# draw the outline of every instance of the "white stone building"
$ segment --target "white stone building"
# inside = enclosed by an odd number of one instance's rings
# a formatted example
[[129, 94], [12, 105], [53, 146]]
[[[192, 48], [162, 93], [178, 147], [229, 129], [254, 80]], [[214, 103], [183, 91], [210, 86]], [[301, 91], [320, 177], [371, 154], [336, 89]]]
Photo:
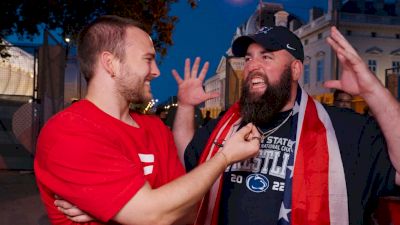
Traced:
[[[336, 57], [333, 51], [327, 44], [325, 39], [330, 33], [330, 27], [335, 24], [342, 33], [356, 49], [362, 58], [383, 84], [385, 84], [385, 77], [387, 69], [400, 66], [400, 0], [398, 0], [394, 3], [386, 3], [382, 0], [369, 1], [361, 0], [350, 0], [343, 4], [334, 0], [328, 0], [328, 11], [325, 13], [318, 9], [310, 9], [310, 22], [294, 31], [300, 38], [304, 46], [305, 58], [303, 79], [299, 82], [308, 92], [323, 102], [330, 103], [332, 100], [331, 90], [326, 89], [322, 86], [324, 81], [338, 78], [340, 69], [336, 65]], [[361, 112], [365, 105], [361, 98], [355, 98], [354, 106], [355, 110]], [[338, 10], [334, 10], [336, 5]]]

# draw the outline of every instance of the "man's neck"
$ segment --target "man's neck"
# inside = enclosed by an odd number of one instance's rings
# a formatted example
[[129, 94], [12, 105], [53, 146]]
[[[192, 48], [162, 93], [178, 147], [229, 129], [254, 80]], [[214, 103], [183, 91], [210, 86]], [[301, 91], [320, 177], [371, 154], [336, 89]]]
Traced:
[[89, 85], [87, 94], [85, 98], [91, 102], [104, 112], [109, 115], [127, 124], [135, 127], [139, 127], [138, 125], [130, 115], [129, 102], [127, 101], [121, 96], [114, 92], [106, 91], [99, 88], [92, 86], [94, 85]]

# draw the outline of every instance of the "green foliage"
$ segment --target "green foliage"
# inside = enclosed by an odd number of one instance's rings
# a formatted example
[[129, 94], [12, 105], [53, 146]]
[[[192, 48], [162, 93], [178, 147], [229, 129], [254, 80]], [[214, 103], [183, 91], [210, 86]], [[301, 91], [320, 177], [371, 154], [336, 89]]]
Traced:
[[[61, 28], [63, 37], [70, 37], [74, 41], [82, 27], [101, 15], [111, 14], [131, 18], [142, 22], [152, 37], [157, 51], [163, 56], [167, 55], [167, 47], [173, 45], [172, 34], [178, 20], [177, 16], [170, 15], [170, 6], [180, 0], [12, 0], [4, 0], [0, 2], [0, 36], [5, 36], [16, 33], [20, 36], [31, 38], [35, 35], [39, 34], [41, 29], [45, 28], [49, 30]], [[188, 4], [194, 9], [197, 5], [197, 0], [187, 0]]]

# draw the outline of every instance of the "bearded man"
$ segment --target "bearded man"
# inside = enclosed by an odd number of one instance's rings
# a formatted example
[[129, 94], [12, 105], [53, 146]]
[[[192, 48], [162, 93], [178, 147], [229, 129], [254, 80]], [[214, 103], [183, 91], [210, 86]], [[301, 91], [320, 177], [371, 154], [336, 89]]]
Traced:
[[330, 36], [326, 39], [336, 53], [341, 64], [342, 72], [339, 80], [326, 82], [324, 86], [342, 90], [353, 95], [361, 95], [374, 113], [376, 120], [358, 114], [350, 110], [324, 106], [314, 100], [299, 86], [298, 82], [303, 72], [304, 53], [302, 44], [298, 37], [285, 27], [266, 27], [252, 35], [239, 37], [232, 43], [232, 51], [235, 57], [245, 57], [244, 78], [240, 100], [229, 108], [223, 117], [209, 123], [195, 132], [193, 125], [193, 110], [194, 106], [217, 95], [217, 93], [205, 93], [201, 85], [208, 67], [207, 62], [198, 75], [200, 59], [196, 59], [191, 69], [189, 60], [186, 61], [183, 80], [174, 69], [173, 74], [179, 86], [178, 99], [178, 106], [173, 132], [178, 149], [188, 171], [209, 160], [233, 133], [248, 122], [254, 123], [261, 134], [261, 141], [258, 155], [227, 167], [225, 171], [202, 201], [195, 224], [200, 225], [259, 225], [282, 224], [302, 225], [307, 224], [368, 224], [370, 215], [376, 206], [378, 196], [394, 195], [400, 180], [396, 171], [400, 171], [400, 107], [398, 103], [371, 72], [354, 49], [334, 26], [330, 31]]

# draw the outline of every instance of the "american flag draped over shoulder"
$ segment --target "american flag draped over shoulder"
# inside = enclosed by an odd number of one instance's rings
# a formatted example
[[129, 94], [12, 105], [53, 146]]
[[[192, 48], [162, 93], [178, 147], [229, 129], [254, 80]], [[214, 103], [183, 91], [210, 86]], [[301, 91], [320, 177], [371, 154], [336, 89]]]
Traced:
[[[328, 114], [321, 104], [314, 100], [303, 90], [299, 88], [295, 109], [298, 110], [297, 125], [293, 133], [296, 138], [296, 145], [290, 160], [294, 161], [294, 168], [288, 168], [286, 175], [284, 196], [277, 222], [279, 224], [303, 225], [307, 224], [320, 225], [348, 225], [348, 206], [346, 186], [342, 162], [336, 136]], [[211, 135], [198, 163], [205, 162], [218, 152], [219, 148], [215, 143], [221, 143], [228, 137], [235, 132], [241, 122], [239, 106], [237, 102], [224, 114]], [[222, 175], [221, 175], [201, 202], [195, 225], [218, 225], [220, 195], [222, 186]]]

